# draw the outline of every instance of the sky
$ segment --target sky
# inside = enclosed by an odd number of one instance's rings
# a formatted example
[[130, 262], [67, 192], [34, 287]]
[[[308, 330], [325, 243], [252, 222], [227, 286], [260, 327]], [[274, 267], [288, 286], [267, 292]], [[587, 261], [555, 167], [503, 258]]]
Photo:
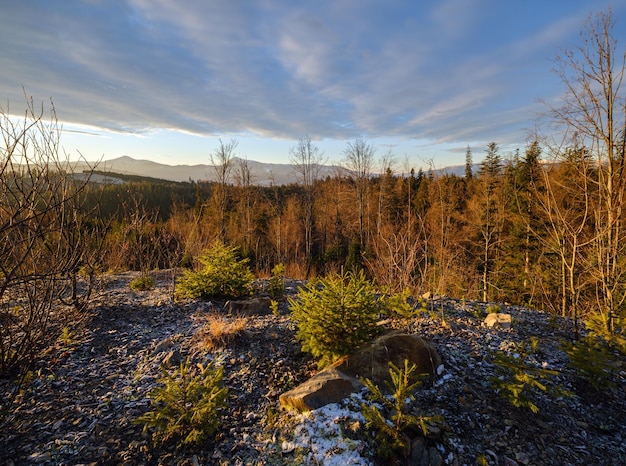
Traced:
[[18, 114], [25, 108], [24, 93], [38, 102], [53, 102], [64, 131], [60, 141], [67, 155], [92, 161], [113, 159], [124, 155], [172, 165], [206, 163], [220, 141], [238, 140], [237, 155], [262, 162], [289, 163], [289, 152], [303, 136], [310, 136], [329, 163], [340, 162], [348, 143], [362, 137], [375, 148], [377, 161], [390, 151], [398, 168], [463, 165], [468, 144], [476, 162], [481, 160], [488, 142], [497, 142], [503, 155], [524, 149], [548, 102], [556, 102], [565, 89], [552, 69], [558, 52], [581, 44], [580, 32], [588, 15], [613, 8], [614, 34], [623, 48], [626, 43], [626, 0], [231, 0], [0, 0], [0, 108]]

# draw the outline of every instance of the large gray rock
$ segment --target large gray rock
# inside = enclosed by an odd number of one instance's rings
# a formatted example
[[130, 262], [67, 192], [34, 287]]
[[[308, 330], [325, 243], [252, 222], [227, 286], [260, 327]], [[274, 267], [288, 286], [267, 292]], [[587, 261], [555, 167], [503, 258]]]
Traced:
[[404, 366], [404, 359], [417, 366], [416, 374], [428, 374], [432, 377], [441, 363], [441, 359], [433, 346], [418, 336], [408, 334], [396, 333], [382, 336], [361, 348], [352, 355], [346, 356], [294, 389], [281, 395], [279, 401], [281, 405], [290, 408], [294, 408], [300, 411], [306, 411], [319, 408], [327, 404], [338, 402], [363, 388], [358, 378], [367, 378], [383, 389], [390, 380], [389, 369], [389, 363], [393, 362], [398, 367]]
[[438, 450], [434, 447], [428, 448], [425, 444], [423, 437], [418, 437], [411, 442], [410, 453], [406, 464], [410, 466], [439, 466], [443, 464], [443, 460]]
[[441, 359], [432, 345], [417, 335], [402, 333], [391, 333], [380, 337], [362, 347], [356, 352], [337, 361], [333, 366], [346, 375], [357, 378], [367, 378], [384, 388], [386, 380], [390, 382], [389, 366], [390, 362], [399, 367], [403, 367], [405, 359], [409, 361], [409, 365], [416, 364], [416, 374], [427, 374], [431, 376], [435, 375], [437, 369], [441, 364]]

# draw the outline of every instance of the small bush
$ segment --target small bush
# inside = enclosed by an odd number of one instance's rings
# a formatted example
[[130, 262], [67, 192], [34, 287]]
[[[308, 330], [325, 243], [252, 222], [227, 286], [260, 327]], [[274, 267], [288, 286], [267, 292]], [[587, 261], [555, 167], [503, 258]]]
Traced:
[[406, 319], [412, 318], [416, 313], [414, 306], [409, 303], [410, 293], [406, 288], [403, 292], [390, 294], [383, 299], [382, 303], [387, 314], [394, 317], [398, 317]]
[[438, 421], [439, 417], [416, 416], [408, 413], [408, 400], [415, 401], [414, 393], [421, 385], [420, 375], [415, 374], [416, 368], [415, 364], [409, 365], [409, 361], [405, 359], [403, 368], [399, 368], [391, 362], [389, 371], [392, 383], [387, 385], [392, 396], [388, 397], [383, 394], [381, 388], [368, 379], [362, 379], [362, 383], [366, 386], [369, 392], [367, 396], [371, 404], [362, 404], [361, 411], [367, 422], [366, 427], [374, 432], [378, 456], [385, 461], [389, 460], [399, 455], [404, 455], [409, 449], [410, 434], [419, 433], [425, 436], [428, 432], [427, 422]]
[[384, 303], [377, 296], [373, 284], [365, 278], [362, 270], [357, 274], [350, 272], [332, 273], [322, 278], [313, 279], [303, 288], [299, 288], [299, 299], [287, 298], [294, 321], [298, 324], [297, 337], [302, 343], [302, 348], [318, 359], [318, 366], [323, 367], [348, 354], [364, 343], [370, 340], [378, 331], [376, 324], [379, 313], [384, 310]]
[[236, 298], [251, 294], [254, 276], [248, 266], [248, 258], [240, 260], [237, 257], [237, 248], [227, 246], [220, 242], [216, 242], [199, 257], [198, 261], [202, 266], [201, 270], [197, 272], [188, 270], [184, 271], [182, 276], [177, 283], [176, 292], [177, 297], [184, 297], [197, 299], [216, 298]]
[[477, 305], [472, 308], [468, 308], [468, 312], [477, 319], [481, 320], [485, 318], [485, 310], [484, 310], [479, 306]]
[[590, 336], [600, 338], [605, 341], [609, 348], [619, 351], [622, 355], [626, 355], [626, 315], [622, 316], [618, 314], [613, 315], [609, 315], [602, 313], [596, 313], [591, 315], [585, 320], [585, 324]]
[[285, 268], [283, 264], [279, 262], [272, 270], [272, 275], [269, 281], [268, 292], [269, 295], [272, 299], [277, 300], [282, 298], [284, 294], [285, 288], [284, 282], [285, 272]]
[[146, 291], [153, 288], [155, 284], [155, 282], [152, 276], [148, 274], [141, 274], [140, 276], [135, 278], [131, 281], [129, 285], [131, 289], [138, 291]]
[[563, 343], [563, 347], [568, 355], [570, 361], [569, 366], [577, 370], [577, 375], [588, 383], [597, 390], [613, 390], [616, 386], [612, 379], [612, 374], [619, 370], [619, 366], [614, 355], [610, 351], [608, 345], [605, 340], [591, 335], [588, 335], [573, 344], [569, 343]]
[[515, 346], [515, 351], [512, 355], [502, 351], [498, 351], [494, 358], [497, 376], [490, 378], [492, 386], [514, 406], [526, 408], [536, 414], [539, 410], [533, 399], [538, 392], [547, 392], [554, 396], [568, 396], [572, 394], [551, 383], [550, 379], [560, 373], [558, 371], [547, 369], [527, 361], [537, 351], [538, 340], [535, 336], [530, 338], [530, 348], [523, 342]]
[[279, 316], [280, 314], [278, 301], [274, 300], [271, 300], [270, 304], [270, 308], [274, 316]]
[[223, 316], [218, 316], [212, 315], [207, 318], [207, 323], [197, 332], [198, 343], [198, 347], [204, 350], [211, 351], [216, 349], [225, 348], [232, 342], [245, 333], [245, 329], [248, 322], [246, 318], [230, 318]]
[[163, 376], [157, 381], [161, 386], [153, 389], [149, 394], [154, 410], [147, 412], [133, 422], [144, 425], [144, 433], [150, 428], [156, 429], [153, 435], [155, 444], [165, 442], [174, 439], [181, 439], [182, 444], [199, 444], [213, 434], [218, 427], [219, 415], [220, 410], [224, 408], [228, 390], [222, 386], [223, 372], [223, 367], [215, 367], [213, 362], [206, 366], [198, 363], [195, 369], [188, 358], [172, 375], [163, 367]]
[[620, 356], [626, 355], [626, 318], [618, 315], [611, 316], [601, 313], [596, 313], [589, 316], [584, 322], [589, 333], [573, 344], [564, 342], [563, 346], [570, 359], [570, 366], [576, 369], [579, 376], [586, 381], [597, 390], [613, 390], [616, 386], [612, 379], [613, 375], [620, 370]]
[[75, 336], [74, 332], [69, 329], [69, 327], [63, 327], [59, 336], [57, 340], [58, 344], [63, 348], [67, 349], [71, 349], [75, 344]]

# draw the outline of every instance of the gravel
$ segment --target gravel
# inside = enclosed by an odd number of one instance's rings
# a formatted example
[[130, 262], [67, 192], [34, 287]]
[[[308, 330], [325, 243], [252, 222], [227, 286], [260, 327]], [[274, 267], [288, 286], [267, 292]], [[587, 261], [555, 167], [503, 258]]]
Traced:
[[[206, 464], [376, 464], [374, 448], [359, 411], [361, 395], [304, 415], [280, 410], [277, 397], [315, 374], [317, 364], [301, 350], [285, 302], [280, 305], [280, 315], [249, 317], [245, 332], [225, 348], [209, 353], [198, 350], [193, 336], [212, 313], [219, 313], [225, 302], [171, 301], [171, 275], [155, 272], [156, 286], [148, 291], [132, 291], [128, 285], [137, 273], [127, 273], [109, 277], [103, 294], [94, 300], [80, 331], [76, 331], [69, 346], [60, 344], [39, 361], [28, 383], [12, 401], [5, 397], [0, 407], [0, 462], [7, 465], [144, 464], [183, 465]], [[438, 380], [424, 385], [409, 408], [417, 414], [441, 416], [442, 420], [419, 446], [430, 452], [430, 464], [477, 464], [478, 459], [492, 465], [547, 465], [626, 464], [626, 363], [614, 377], [616, 391], [596, 392], [570, 369], [560, 342], [574, 338], [572, 322], [520, 307], [500, 305], [502, 311], [514, 316], [511, 329], [493, 329], [481, 325], [487, 305], [435, 298], [412, 319], [385, 321], [386, 328], [417, 333], [431, 340], [445, 361]], [[177, 448], [173, 442], [154, 447], [149, 433], [131, 421], [150, 409], [149, 390], [155, 386], [161, 365], [172, 366], [189, 355], [195, 362], [217, 358], [223, 364], [229, 397], [214, 439], [199, 447]], [[575, 395], [561, 398], [539, 394], [535, 399], [539, 413], [512, 406], [495, 391], [489, 379], [496, 374], [493, 356], [497, 350], [515, 355], [519, 344], [534, 336], [539, 339], [539, 350], [528, 363], [558, 371], [555, 382]], [[13, 381], [0, 379], [0, 393], [10, 393]], [[288, 282], [288, 294], [295, 294], [298, 282]], [[398, 464], [425, 464], [414, 458]]]

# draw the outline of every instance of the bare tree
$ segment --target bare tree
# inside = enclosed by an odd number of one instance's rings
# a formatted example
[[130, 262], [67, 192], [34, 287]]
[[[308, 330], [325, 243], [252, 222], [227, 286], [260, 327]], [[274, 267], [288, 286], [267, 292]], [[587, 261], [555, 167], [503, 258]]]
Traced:
[[375, 277], [377, 282], [392, 291], [401, 291], [414, 288], [416, 279], [415, 272], [418, 267], [418, 263], [424, 255], [424, 244], [415, 237], [410, 230], [410, 224], [396, 225], [384, 223], [382, 232], [372, 244], [373, 252], [373, 257], [365, 258], [365, 262], [371, 274]]
[[255, 198], [253, 194], [253, 176], [249, 161], [246, 157], [238, 158], [235, 168], [235, 176], [237, 185], [240, 189], [239, 210], [241, 217], [241, 225], [244, 249], [245, 252], [250, 251], [252, 244], [252, 237], [254, 228], [252, 218], [255, 202]]
[[226, 143], [219, 138], [219, 145], [210, 156], [210, 160], [213, 167], [213, 171], [215, 176], [216, 186], [215, 198], [217, 206], [219, 229], [219, 238], [224, 241], [226, 234], [226, 217], [228, 198], [227, 186], [230, 182], [236, 149], [239, 142], [233, 139]]
[[[423, 244], [420, 272], [422, 279], [422, 286], [429, 291], [439, 294], [446, 294], [451, 284], [461, 287], [462, 277], [453, 270], [458, 260], [458, 245], [454, 238], [456, 224], [460, 223], [455, 218], [455, 203], [453, 184], [454, 176], [445, 174], [440, 176], [429, 178], [427, 186], [430, 205], [427, 211], [421, 214], [417, 210], [415, 222]], [[431, 158], [428, 162], [430, 173], [436, 172], [437, 167]]]
[[347, 147], [344, 152], [345, 162], [346, 168], [351, 171], [351, 175], [354, 179], [356, 200], [358, 212], [359, 224], [359, 232], [360, 246], [363, 247], [366, 243], [365, 213], [367, 198], [367, 191], [369, 186], [372, 168], [374, 161], [375, 149], [362, 138], [358, 137], [354, 142], [349, 142]]
[[587, 261], [594, 274], [597, 287], [597, 308], [608, 333], [614, 333], [614, 320], [623, 309], [626, 298], [624, 283], [626, 275], [626, 238], [624, 224], [624, 209], [626, 185], [626, 102], [622, 87], [626, 66], [626, 51], [617, 51], [617, 42], [612, 33], [614, 26], [612, 11], [588, 17], [581, 34], [583, 45], [565, 51], [556, 60], [556, 71], [565, 86], [566, 91], [562, 107], [551, 107], [553, 120], [581, 140], [585, 150], [592, 159], [597, 170], [593, 177], [588, 179], [587, 189], [592, 200], [594, 224], [596, 228], [593, 252], [594, 256]]
[[517, 164], [519, 168], [515, 186], [515, 197], [517, 209], [523, 223], [525, 232], [523, 252], [524, 258], [523, 289], [528, 293], [530, 286], [532, 239], [537, 236], [533, 231], [537, 222], [536, 208], [533, 199], [533, 191], [541, 193], [541, 184], [539, 180], [541, 176], [541, 168], [539, 162], [541, 154], [541, 148], [536, 138], [526, 149], [523, 159], [519, 160]]
[[574, 317], [576, 326], [582, 306], [580, 302], [588, 281], [588, 273], [584, 273], [586, 249], [593, 243], [593, 233], [589, 232], [589, 220], [591, 216], [591, 192], [589, 185], [592, 169], [590, 160], [582, 148], [558, 149], [563, 156], [558, 164], [549, 164], [542, 168], [537, 179], [531, 180], [530, 189], [537, 207], [545, 220], [544, 224], [540, 225], [541, 231], [537, 231], [535, 225], [527, 224], [534, 236], [542, 242], [545, 251], [559, 259], [557, 263], [560, 300], [548, 301], [548, 305], [564, 316]]
[[380, 162], [380, 183], [378, 199], [378, 207], [376, 225], [376, 230], [379, 237], [382, 233], [382, 229], [384, 217], [383, 213], [387, 210], [386, 199], [390, 194], [390, 183], [393, 178], [393, 168], [395, 160], [392, 152], [390, 150], [381, 157]]
[[270, 180], [271, 196], [266, 193], [266, 197], [272, 212], [271, 221], [269, 227], [269, 234], [270, 238], [275, 250], [274, 264], [283, 263], [285, 255], [283, 251], [283, 220], [284, 200], [280, 192], [279, 187], [276, 183], [274, 173], [270, 173]]
[[303, 207], [304, 215], [305, 247], [305, 254], [309, 263], [312, 256], [315, 199], [314, 190], [324, 159], [324, 154], [312, 141], [308, 135], [301, 138], [295, 146], [290, 151], [290, 160], [297, 177], [298, 181], [302, 186], [304, 191]]

